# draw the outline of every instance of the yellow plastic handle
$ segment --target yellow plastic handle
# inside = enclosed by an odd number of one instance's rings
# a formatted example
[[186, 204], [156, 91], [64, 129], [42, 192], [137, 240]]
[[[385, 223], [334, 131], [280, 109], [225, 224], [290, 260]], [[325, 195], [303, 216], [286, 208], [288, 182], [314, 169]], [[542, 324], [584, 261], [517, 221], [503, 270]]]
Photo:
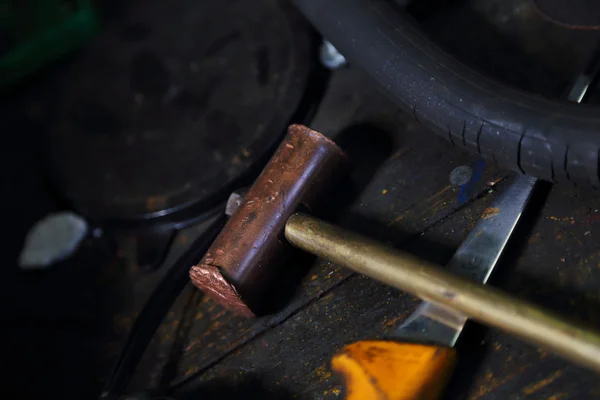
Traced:
[[434, 400], [440, 398], [454, 368], [456, 360], [456, 353], [454, 349], [440, 346], [405, 343], [390, 341], [361, 341], [344, 347], [332, 360], [332, 369], [344, 381], [347, 400]]

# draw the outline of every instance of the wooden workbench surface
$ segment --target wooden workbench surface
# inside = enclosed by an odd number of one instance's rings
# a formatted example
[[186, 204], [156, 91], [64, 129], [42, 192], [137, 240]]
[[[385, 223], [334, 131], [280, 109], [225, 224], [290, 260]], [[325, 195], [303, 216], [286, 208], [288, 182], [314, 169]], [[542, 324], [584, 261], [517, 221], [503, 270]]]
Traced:
[[[3, 249], [8, 264], [0, 269], [2, 358], [6, 365], [0, 387], [0, 398], [95, 398], [119, 353], [137, 315], [166, 269], [146, 273], [136, 263], [135, 240], [125, 241], [116, 253], [110, 235], [88, 238], [75, 256], [44, 272], [25, 273], [16, 266], [25, 233], [39, 218], [67, 207], [48, 192], [46, 156], [47, 124], [39, 123], [39, 115], [48, 114], [59, 127], [81, 122], [79, 112], [61, 119], [51, 111], [64, 99], [64, 82], [48, 71], [40, 90], [53, 107], [41, 107], [36, 94], [23, 93], [23, 98], [0, 105], [3, 133], [3, 159], [8, 178], [3, 181], [9, 231]], [[323, 261], [305, 259], [282, 267], [306, 269], [303, 280], [273, 315], [251, 320], [229, 314], [190, 286], [182, 293], [151, 344], [129, 388], [131, 392], [175, 385], [185, 399], [334, 399], [342, 397], [340, 382], [330, 372], [330, 358], [341, 346], [357, 340], [385, 338], [414, 310], [419, 300]], [[403, 113], [374, 88], [372, 81], [351, 67], [335, 72], [312, 127], [349, 144], [359, 165], [352, 178], [362, 192], [335, 222], [444, 266], [501, 186], [506, 171], [456, 148], [426, 130], [410, 113]], [[469, 0], [465, 2], [415, 2], [415, 14], [435, 42], [467, 64], [494, 78], [544, 96], [559, 97], [597, 43], [597, 34], [552, 25], [535, 11], [530, 0]], [[491, 278], [492, 285], [600, 329], [600, 240], [600, 203], [597, 196], [566, 186], [548, 187], [548, 198], [535, 204], [506, 257]], [[600, 397], [600, 377], [495, 330], [470, 323], [458, 343], [459, 363], [447, 392], [447, 399], [588, 399]], [[218, 92], [225, 108], [230, 105], [218, 79], [213, 79], [197, 98], [186, 96], [180, 107], [202, 110], [207, 94]], [[474, 170], [472, 181], [462, 187], [450, 184], [450, 171], [465, 164]], [[134, 24], [122, 31], [133, 50], [147, 33], [135, 14]], [[111, 114], [82, 107], [82, 114], [110, 132], [113, 128]], [[191, 243], [201, 226], [181, 232], [174, 242], [172, 258]], [[181, 110], [175, 108], [165, 115], [151, 111], [148, 117], [178, 120]], [[181, 32], [181, 24], [165, 24], [163, 16], [156, 14], [161, 30]], [[94, 104], [101, 93], [83, 86], [81, 96]], [[111, 48], [129, 55], [117, 42]], [[105, 94], [112, 108], [115, 99]], [[183, 47], [196, 43], [193, 37]], [[227, 69], [211, 61], [222, 72]], [[97, 74], [94, 63], [90, 76]], [[230, 87], [238, 94], [238, 84]]]
[[[332, 399], [341, 395], [341, 386], [329, 369], [331, 356], [345, 344], [358, 340], [385, 338], [415, 307], [419, 300], [325, 261], [308, 260], [312, 265], [298, 290], [278, 313], [252, 320], [232, 315], [190, 287], [182, 295], [161, 329], [132, 385], [139, 388], [163, 386], [170, 382], [184, 392], [211, 397], [273, 398]], [[337, 74], [312, 127], [337, 138], [369, 136], [383, 146], [360, 162], [366, 165], [354, 178], [364, 187], [353, 206], [336, 222], [440, 264], [447, 262], [488, 203], [502, 187], [501, 179], [507, 173], [473, 155], [460, 152], [428, 132], [411, 116], [400, 112], [366, 82], [361, 73], [348, 68]], [[492, 280], [492, 284], [519, 296], [600, 328], [598, 308], [600, 280], [600, 213], [594, 195], [563, 186], [548, 187], [547, 199], [542, 192]], [[571, 399], [594, 398], [600, 395], [600, 382], [596, 374], [562, 360], [496, 330], [470, 324], [457, 344], [460, 360], [446, 398], [491, 399]], [[450, 172], [460, 165], [469, 165], [474, 172], [470, 183], [454, 187], [449, 180]], [[389, 151], [379, 166], [373, 160]], [[370, 98], [368, 105], [360, 99]]]

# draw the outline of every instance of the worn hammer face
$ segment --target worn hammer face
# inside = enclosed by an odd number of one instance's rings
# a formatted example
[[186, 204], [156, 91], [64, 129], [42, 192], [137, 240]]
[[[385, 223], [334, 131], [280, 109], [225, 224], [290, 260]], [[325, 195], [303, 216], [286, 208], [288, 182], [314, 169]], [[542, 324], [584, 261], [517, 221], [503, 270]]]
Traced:
[[313, 210], [347, 167], [347, 157], [335, 143], [321, 134], [302, 125], [291, 125], [287, 135], [261, 174], [247, 193], [242, 203], [229, 220], [220, 234], [199, 264], [191, 268], [190, 277], [195, 286], [204, 291], [225, 307], [239, 314], [249, 317], [254, 316], [253, 307], [269, 287], [278, 269], [286, 267], [282, 260], [290, 249], [283, 236], [283, 231], [288, 218], [301, 206]]

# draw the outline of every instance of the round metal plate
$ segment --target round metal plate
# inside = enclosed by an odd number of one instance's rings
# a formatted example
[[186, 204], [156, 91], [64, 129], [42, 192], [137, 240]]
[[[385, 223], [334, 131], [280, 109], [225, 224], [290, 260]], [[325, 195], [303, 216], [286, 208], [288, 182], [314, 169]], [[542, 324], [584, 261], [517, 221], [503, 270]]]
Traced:
[[284, 132], [305, 91], [311, 67], [311, 32], [295, 13], [276, 0], [239, 1], [235, 0], [141, 0], [134, 2], [111, 18], [102, 33], [60, 73], [53, 99], [46, 105], [52, 114], [46, 121], [50, 167], [53, 177], [67, 197], [79, 211], [93, 218], [135, 220], [166, 215], [203, 202], [244, 175], [247, 170], [264, 158]]

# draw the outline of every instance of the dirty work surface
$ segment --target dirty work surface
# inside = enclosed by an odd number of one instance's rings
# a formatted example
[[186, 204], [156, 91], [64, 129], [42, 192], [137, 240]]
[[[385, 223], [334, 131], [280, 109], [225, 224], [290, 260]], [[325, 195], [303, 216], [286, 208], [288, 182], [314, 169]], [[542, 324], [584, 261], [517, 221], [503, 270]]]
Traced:
[[[147, 353], [130, 390], [178, 384], [181, 392], [206, 394], [191, 398], [270, 398], [337, 399], [341, 388], [329, 370], [329, 358], [343, 345], [359, 339], [384, 337], [416, 307], [416, 299], [326, 263], [310, 261], [302, 264], [312, 266], [299, 290], [280, 312], [259, 320], [247, 320], [230, 315], [189, 288], [181, 295]], [[61, 205], [35, 207], [39, 202], [51, 203], [43, 189], [46, 182], [35, 182], [35, 170], [45, 168], [38, 154], [44, 154], [39, 125], [28, 126], [10, 110], [2, 114], [6, 134], [2, 161], [14, 178], [4, 181], [10, 213], [6, 213], [10, 233], [3, 247], [9, 264], [0, 270], [4, 308], [0, 314], [3, 362], [7, 365], [0, 389], [1, 398], [38, 398], [56, 393], [64, 399], [94, 398], [120, 349], [134, 318], [165, 270], [142, 275], [136, 265], [122, 262], [127, 253], [116, 260], [105, 239], [90, 238], [76, 258], [57, 266], [47, 274], [25, 274], [9, 265], [16, 258], [27, 227]], [[351, 69], [337, 73], [313, 127], [335, 137], [356, 138], [354, 146], [366, 150], [364, 134], [377, 143], [369, 159], [386, 158], [373, 181], [369, 181], [373, 166], [368, 163], [355, 174], [355, 180], [370, 183], [352, 209], [335, 221], [441, 264], [447, 261], [492, 197], [485, 183], [502, 177], [502, 172], [432, 136], [372, 89], [371, 82]], [[595, 197], [561, 186], [553, 188], [526, 240], [493, 275], [492, 284], [600, 328], [598, 313], [600, 212]], [[515, 7], [516, 3], [530, 4], [525, 0], [472, 0], [445, 3], [472, 4], [474, 12], [441, 12], [426, 25], [455, 55], [498, 78], [548, 96], [559, 95], [596, 42], [581, 32], [557, 32], [573, 41], [554, 40], [558, 29], [548, 25], [536, 35], [532, 7]], [[460, 363], [448, 392], [447, 399], [596, 399], [600, 394], [599, 377], [502, 334], [472, 324], [459, 343]], [[469, 165], [475, 185], [450, 186], [450, 175], [456, 166]], [[188, 246], [192, 239], [190, 231], [175, 240], [177, 248]], [[339, 132], [354, 123], [361, 124], [343, 135]], [[513, 53], [516, 44], [522, 46], [520, 54]]]
[[[156, 338], [153, 354], [148, 354], [132, 385], [136, 388], [175, 385], [183, 393], [223, 396], [257, 393], [258, 398], [337, 398], [342, 387], [329, 370], [330, 357], [342, 346], [355, 340], [385, 338], [417, 305], [417, 299], [326, 262], [314, 261], [301, 287], [284, 309], [273, 315], [254, 320], [233, 316], [190, 288], [182, 295]], [[338, 219], [339, 223], [441, 264], [447, 261], [502, 185], [503, 172], [471, 155], [459, 152], [427, 133], [411, 116], [399, 112], [381, 96], [369, 90], [362, 74], [350, 69], [337, 73], [332, 88], [353, 87], [352, 91], [331, 89], [313, 126], [343, 141], [350, 134], [360, 143], [362, 137], [381, 144], [380, 156], [390, 153], [370, 180], [359, 173], [354, 178], [369, 182], [353, 206]], [[510, 292], [600, 327], [596, 312], [600, 282], [600, 246], [594, 237], [599, 235], [600, 212], [595, 211], [594, 197], [558, 186], [553, 188], [535, 223], [529, 225], [529, 234], [512, 251], [493, 277], [492, 283]], [[459, 343], [460, 363], [448, 392], [448, 398], [490, 399], [521, 398], [576, 399], [594, 397], [600, 393], [597, 375], [561, 360], [499, 332], [472, 324]], [[459, 187], [449, 184], [453, 168], [469, 165], [473, 171], [470, 183]], [[352, 125], [351, 121], [360, 121], [360, 125], [339, 133], [340, 127]], [[364, 175], [375, 168], [371, 165], [360, 169]], [[367, 108], [360, 100], [363, 96], [371, 100]], [[178, 360], [176, 367], [167, 361], [173, 358]]]

